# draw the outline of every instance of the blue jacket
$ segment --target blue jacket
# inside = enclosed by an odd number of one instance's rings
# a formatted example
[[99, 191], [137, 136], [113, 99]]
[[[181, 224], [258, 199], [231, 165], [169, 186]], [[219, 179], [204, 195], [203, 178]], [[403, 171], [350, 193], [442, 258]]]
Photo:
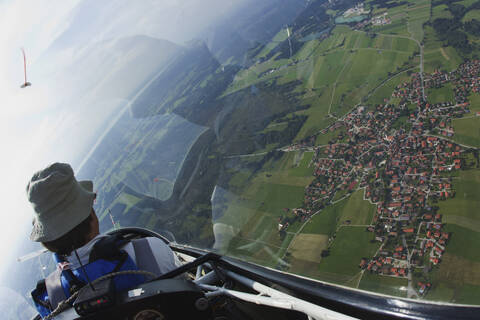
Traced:
[[[148, 240], [153, 238], [144, 238], [131, 241], [133, 246], [127, 246], [129, 241], [114, 236], [99, 236], [77, 251], [81, 253], [80, 261], [73, 255], [66, 257], [52, 254], [58, 269], [45, 279], [39, 282], [31, 294], [38, 312], [43, 318], [55, 309], [59, 302], [71, 296], [74, 292], [88, 283], [87, 276], [91, 282], [104, 275], [117, 271], [138, 270], [137, 263], [140, 263], [140, 269], [150, 271], [159, 275], [173, 269], [177, 266], [172, 251], [164, 244], [158, 248], [151, 248]], [[116, 291], [122, 291], [137, 286], [147, 280], [141, 275], [122, 275], [114, 277], [114, 283]], [[163, 255], [164, 262], [160, 267], [154, 258], [159, 256], [159, 249]], [[83, 268], [79, 265], [82, 260]], [[171, 259], [167, 256], [171, 252]], [[134, 247], [133, 253], [130, 247]]]

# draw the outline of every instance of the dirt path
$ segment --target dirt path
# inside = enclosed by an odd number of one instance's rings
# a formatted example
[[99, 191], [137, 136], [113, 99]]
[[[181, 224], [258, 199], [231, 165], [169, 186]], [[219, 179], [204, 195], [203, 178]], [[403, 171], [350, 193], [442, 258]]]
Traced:
[[445, 51], [443, 47], [439, 49], [441, 50], [440, 51], [443, 57], [448, 61], [450, 60], [450, 58]]
[[333, 89], [330, 103], [328, 111], [327, 115], [332, 116], [331, 113], [331, 109], [335, 95], [335, 92], [337, 84], [341, 77], [346, 67], [350, 62], [349, 56], [342, 69], [338, 75], [336, 80], [334, 84], [333, 85]]

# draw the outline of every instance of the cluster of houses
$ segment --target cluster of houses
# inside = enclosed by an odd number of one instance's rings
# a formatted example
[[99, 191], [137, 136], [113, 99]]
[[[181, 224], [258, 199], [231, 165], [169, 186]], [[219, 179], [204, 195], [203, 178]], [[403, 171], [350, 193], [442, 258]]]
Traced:
[[[454, 197], [455, 193], [451, 178], [444, 173], [464, 168], [466, 153], [473, 151], [441, 137], [443, 131], [448, 136], [453, 135], [450, 118], [468, 113], [468, 102], [466, 98], [471, 91], [478, 90], [480, 61], [470, 61], [462, 65], [458, 70], [448, 73], [438, 71], [431, 75], [425, 75], [423, 84], [427, 87], [440, 87], [449, 82], [462, 90], [455, 90], [455, 101], [433, 104], [423, 100], [422, 91], [422, 77], [418, 74], [412, 74], [412, 81], [401, 84], [395, 90], [392, 96], [401, 98], [398, 105], [385, 103], [372, 108], [358, 107], [340, 119], [320, 134], [340, 129], [348, 139], [346, 143], [340, 143], [338, 139], [332, 139], [327, 146], [313, 147], [315, 154], [312, 161], [315, 179], [306, 189], [303, 209], [294, 209], [304, 220], [325, 207], [339, 201], [360, 188], [364, 188], [364, 198], [376, 205], [376, 212], [367, 231], [373, 233], [372, 240], [380, 242], [380, 247], [374, 257], [364, 257], [358, 266], [363, 270], [385, 276], [407, 278], [417, 268], [424, 270], [425, 266], [432, 266], [440, 263], [450, 237], [448, 232], [443, 231], [442, 217], [432, 203]], [[427, 281], [417, 283], [416, 289], [423, 296], [431, 284]], [[307, 144], [291, 146], [298, 149], [312, 146]], [[306, 139], [311, 143], [314, 139]]]
[[303, 222], [307, 220], [312, 214], [312, 210], [302, 208], [298, 208], [292, 210], [293, 215], [300, 218], [301, 222]]
[[353, 29], [356, 30], [361, 30], [366, 27], [366, 26], [370, 24], [370, 20], [369, 19], [365, 19], [367, 20], [364, 20], [360, 22], [359, 22], [353, 26]]
[[367, 14], [371, 11], [366, 9], [365, 10], [364, 3], [362, 2], [355, 5], [355, 6], [345, 11], [343, 15], [346, 18], [353, 16], [356, 16], [364, 14]]
[[375, 26], [379, 26], [386, 25], [391, 23], [391, 19], [388, 17], [388, 13], [386, 11], [384, 14], [373, 17], [370, 21], [371, 24]]
[[[407, 277], [409, 271], [406, 264], [402, 262], [405, 260], [398, 260], [394, 258], [382, 256], [378, 256], [372, 259], [362, 258], [362, 259], [359, 265], [360, 268], [381, 275], [399, 277]], [[396, 253], [404, 251], [404, 247], [398, 246]]]
[[[402, 83], [398, 85], [392, 93], [392, 97], [400, 98], [404, 101], [418, 102], [422, 101], [422, 79], [419, 73], [412, 73], [411, 81]], [[425, 79], [424, 82], [425, 84]]]
[[[380, 213], [379, 217], [372, 226], [367, 227], [367, 231], [375, 233], [375, 240], [382, 243], [381, 247], [377, 255], [371, 259], [363, 258], [360, 263], [360, 268], [383, 275], [387, 275], [406, 278], [409, 272], [415, 268], [420, 268], [422, 269], [430, 263], [435, 266], [440, 262], [445, 251], [445, 248], [450, 237], [449, 233], [442, 231], [444, 225], [441, 221], [441, 215], [437, 213], [427, 204], [414, 210], [401, 210], [403, 203], [389, 203], [385, 211], [385, 205], [381, 204], [377, 205], [377, 214]], [[404, 272], [399, 270], [403, 268], [407, 269]]]
[[422, 95], [422, 84], [420, 75], [417, 73], [413, 75], [411, 82], [406, 82], [398, 85], [392, 95], [393, 97], [400, 98], [401, 103], [409, 103], [414, 105], [418, 108], [410, 113], [409, 118], [412, 122], [414, 129], [414, 133], [430, 132], [440, 136], [450, 138], [455, 135], [455, 131], [452, 125], [452, 119], [456, 118], [460, 118], [470, 113], [470, 104], [467, 99], [472, 92], [480, 92], [480, 60], [473, 60], [463, 63], [457, 70], [450, 72], [438, 71], [424, 76], [424, 87], [438, 89], [448, 84], [452, 84], [454, 95], [454, 101], [448, 101], [432, 104], [423, 100]]
[[318, 157], [314, 165], [314, 174], [316, 178], [305, 190], [304, 206], [311, 211], [320, 209], [331, 203], [337, 192], [345, 191], [352, 192], [356, 189], [356, 184], [357, 172], [354, 170], [352, 162], [348, 160], [346, 161], [342, 158], [333, 158], [333, 156], [341, 157], [347, 152], [347, 145], [331, 145], [324, 150], [328, 153], [325, 158]]
[[361, 30], [367, 26], [370, 25], [376, 26], [380, 26], [387, 25], [392, 23], [392, 20], [388, 17], [388, 13], [386, 12], [382, 14], [362, 21], [354, 25], [353, 29], [356, 30]]
[[[480, 60], [472, 60], [464, 62], [456, 70], [449, 72], [437, 70], [430, 74], [425, 74], [423, 78], [423, 84], [425, 89], [438, 89], [443, 87], [448, 84], [453, 85], [454, 97], [454, 101], [445, 101], [443, 104], [429, 105], [433, 109], [452, 109], [459, 108], [464, 109], [462, 113], [456, 114], [449, 112], [444, 116], [457, 117], [469, 112], [468, 107], [468, 97], [471, 92], [477, 93], [480, 92], [480, 79], [479, 75], [480, 69]], [[405, 82], [397, 86], [395, 90], [392, 94], [393, 97], [398, 97], [406, 101], [412, 102], [417, 104], [422, 102], [422, 76], [418, 73], [414, 73], [410, 82]]]
[[423, 235], [423, 239], [421, 236], [417, 236], [416, 241], [419, 243], [418, 252], [419, 257], [423, 257], [427, 256], [429, 260], [433, 265], [437, 265], [440, 261], [445, 250], [445, 246], [450, 236], [448, 232], [442, 232], [443, 223], [436, 223], [428, 222], [421, 225], [419, 231], [426, 231]]

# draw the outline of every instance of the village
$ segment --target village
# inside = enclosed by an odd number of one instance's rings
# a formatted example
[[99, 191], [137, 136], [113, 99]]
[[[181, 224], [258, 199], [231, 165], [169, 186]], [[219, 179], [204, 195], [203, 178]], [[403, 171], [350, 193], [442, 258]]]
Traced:
[[[418, 73], [412, 74], [411, 81], [398, 85], [392, 94], [392, 99], [385, 99], [385, 104], [370, 108], [359, 106], [316, 135], [337, 131], [341, 132], [325, 146], [313, 146], [316, 137], [307, 138], [303, 142], [290, 146], [288, 150], [315, 150], [311, 164], [314, 168], [314, 181], [307, 187], [303, 207], [291, 210], [303, 221], [307, 220], [315, 213], [321, 214], [322, 209], [344, 199], [357, 190], [364, 189], [364, 199], [376, 205], [376, 212], [370, 225], [365, 230], [374, 234], [373, 239], [381, 244], [374, 257], [365, 257], [358, 263], [362, 270], [384, 276], [405, 278], [412, 282], [412, 274], [415, 269], [427, 273], [436, 265], [440, 264], [451, 234], [443, 231], [442, 216], [434, 204], [456, 196], [450, 173], [465, 167], [468, 159], [474, 159], [473, 149], [456, 143], [450, 139], [455, 135], [450, 120], [470, 114], [468, 94], [480, 91], [480, 60], [466, 62], [453, 72], [436, 72], [424, 75], [424, 88], [440, 88], [449, 83], [454, 89], [454, 101], [432, 104], [422, 98], [422, 80]], [[413, 285], [418, 295], [423, 296], [432, 285], [427, 281], [419, 281]], [[391, 100], [400, 101], [396, 104], [386, 102]]]
[[361, 3], [358, 3], [353, 7], [347, 10], [343, 13], [343, 16], [346, 18], [353, 16], [356, 16], [364, 14], [369, 14], [371, 10], [367, 10], [365, 7], [363, 2], [359, 2]]

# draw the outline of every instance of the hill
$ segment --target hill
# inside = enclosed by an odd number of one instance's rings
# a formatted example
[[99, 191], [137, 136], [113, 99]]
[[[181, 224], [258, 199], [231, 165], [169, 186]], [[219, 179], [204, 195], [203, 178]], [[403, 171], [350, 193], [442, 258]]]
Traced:
[[197, 112], [201, 110], [208, 115], [210, 113], [204, 109], [210, 107], [212, 102], [224, 91], [231, 81], [238, 68], [233, 66], [222, 67], [212, 54], [206, 45], [202, 42], [194, 42], [190, 47], [183, 50], [174, 59], [165, 69], [133, 103], [131, 107], [132, 113], [135, 117], [148, 117], [153, 115], [162, 114], [173, 112], [197, 123], [203, 122], [196, 117], [202, 116]]
[[234, 17], [230, 16], [226, 16], [217, 24], [211, 27], [207, 33], [202, 37], [207, 43], [209, 48], [217, 59], [223, 64], [236, 64], [245, 65], [251, 62], [249, 60], [248, 50], [259, 45], [264, 45], [270, 41], [285, 25], [289, 25], [305, 8], [307, 1], [303, 0], [268, 0], [260, 2], [254, 1], [246, 1], [240, 9], [234, 12]]

